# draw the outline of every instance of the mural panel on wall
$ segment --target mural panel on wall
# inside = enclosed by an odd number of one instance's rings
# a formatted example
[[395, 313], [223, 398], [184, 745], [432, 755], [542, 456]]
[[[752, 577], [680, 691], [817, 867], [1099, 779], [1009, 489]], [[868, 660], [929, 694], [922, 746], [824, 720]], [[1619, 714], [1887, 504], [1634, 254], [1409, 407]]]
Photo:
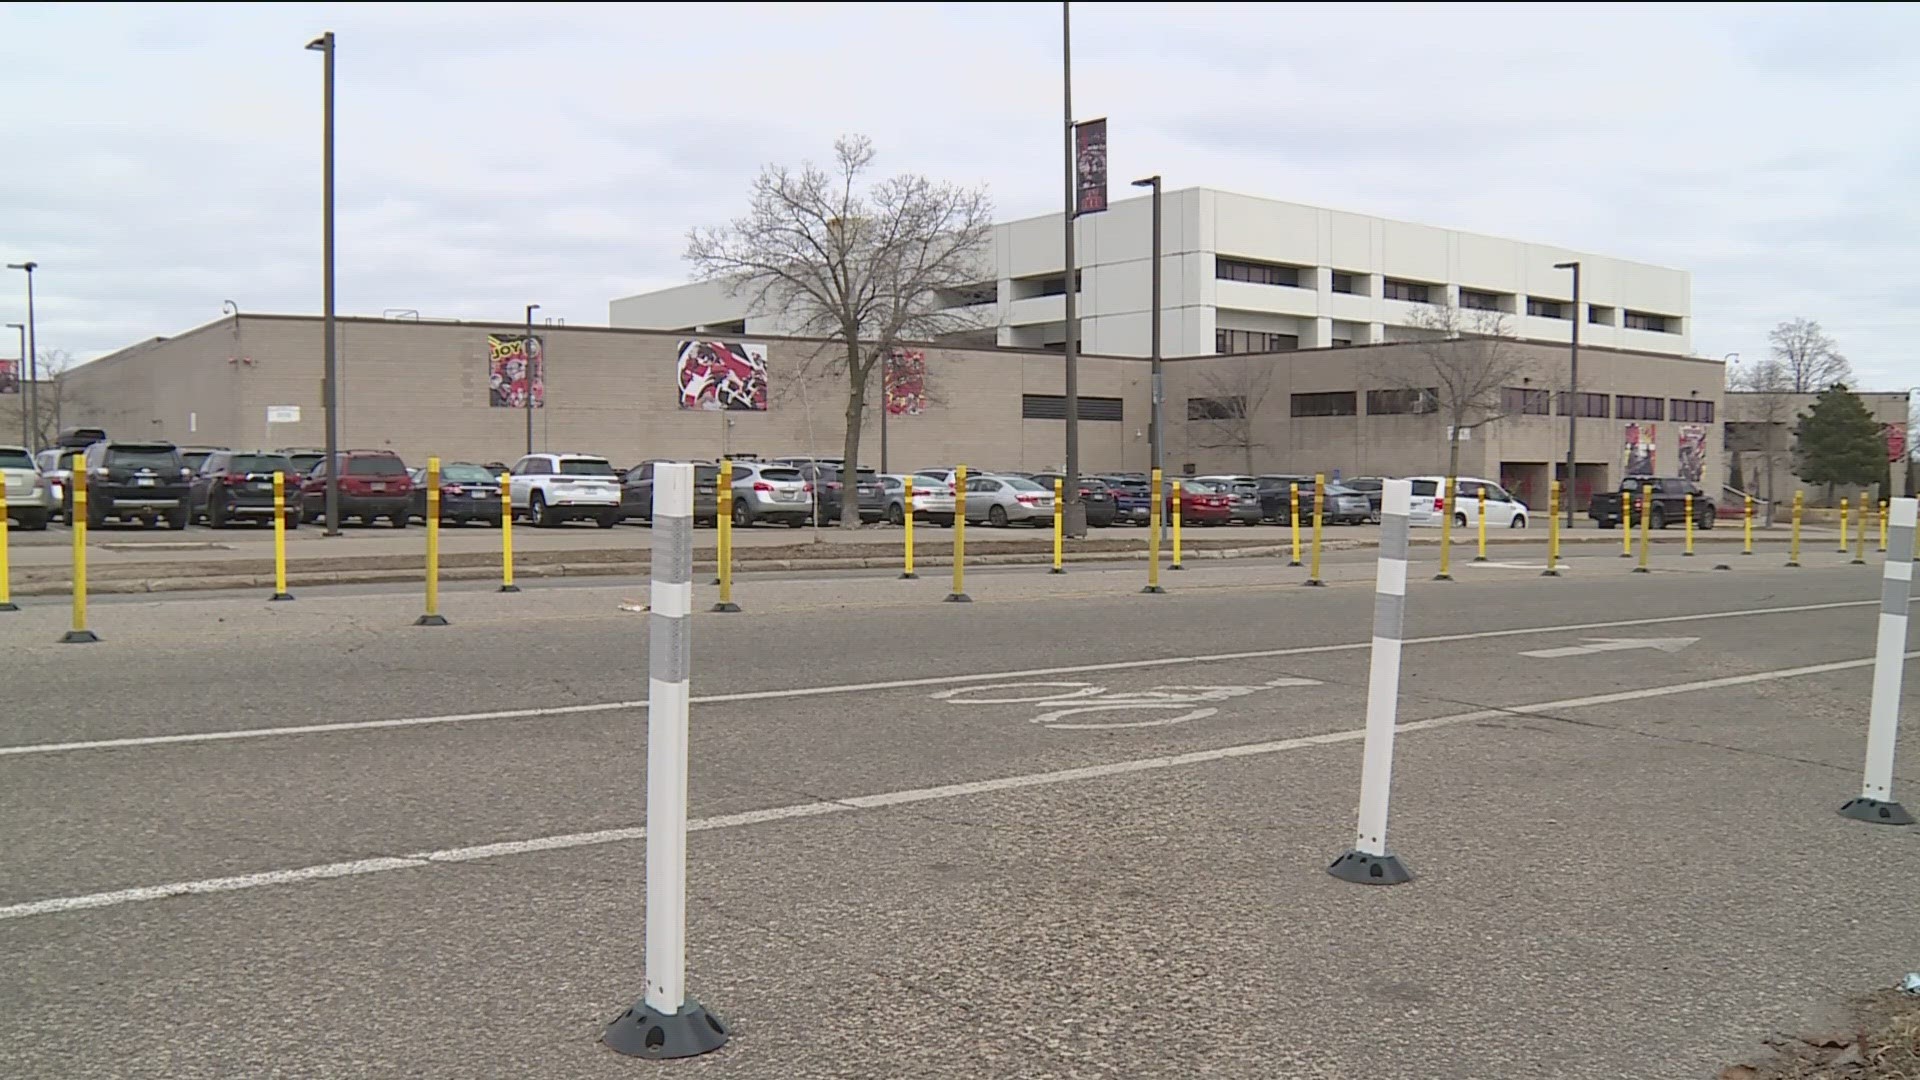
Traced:
[[924, 352], [920, 350], [898, 348], [891, 350], [883, 366], [883, 382], [886, 411], [892, 416], [919, 415], [926, 410], [926, 365]]
[[1656, 448], [1656, 425], [1632, 423], [1627, 426], [1624, 433], [1623, 476], [1655, 474]]
[[1679, 476], [1697, 484], [1704, 478], [1706, 450], [1707, 428], [1703, 426], [1687, 426], [1680, 429], [1678, 444], [1679, 462]]
[[712, 411], [766, 411], [768, 407], [768, 376], [765, 345], [757, 343], [687, 340], [679, 342], [676, 370], [679, 408]]
[[18, 369], [18, 361], [13, 359], [0, 359], [0, 394], [17, 394], [21, 392], [20, 381]]
[[489, 334], [488, 338], [489, 352], [489, 404], [493, 407], [526, 408], [531, 394], [531, 408], [544, 407], [544, 350], [540, 337], [513, 336]]

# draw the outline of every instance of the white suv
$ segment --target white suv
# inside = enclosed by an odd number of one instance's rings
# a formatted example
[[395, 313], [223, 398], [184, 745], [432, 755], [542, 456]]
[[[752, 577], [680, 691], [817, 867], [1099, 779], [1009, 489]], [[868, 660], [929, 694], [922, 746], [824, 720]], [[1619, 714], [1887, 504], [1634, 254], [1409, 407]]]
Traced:
[[[1486, 515], [1488, 528], [1527, 528], [1530, 511], [1527, 505], [1515, 498], [1497, 483], [1474, 477], [1461, 476], [1455, 479], [1455, 500], [1452, 513], [1454, 528], [1468, 528], [1477, 525], [1480, 501], [1478, 496], [1483, 487], [1486, 493]], [[1411, 526], [1440, 526], [1447, 514], [1444, 497], [1445, 478], [1437, 476], [1408, 477], [1413, 485], [1409, 521]]]
[[603, 528], [612, 528], [619, 522], [622, 491], [619, 475], [607, 459], [590, 455], [555, 453], [536, 453], [521, 458], [510, 470], [510, 504], [515, 518], [527, 518], [538, 527], [550, 527], [571, 519], [593, 519]]

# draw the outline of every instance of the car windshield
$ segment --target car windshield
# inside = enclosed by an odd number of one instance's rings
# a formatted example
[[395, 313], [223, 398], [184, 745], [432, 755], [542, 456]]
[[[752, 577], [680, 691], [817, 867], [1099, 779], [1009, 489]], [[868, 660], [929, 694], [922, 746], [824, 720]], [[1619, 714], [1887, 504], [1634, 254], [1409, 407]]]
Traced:
[[776, 482], [794, 483], [801, 482], [803, 478], [799, 470], [788, 467], [772, 467], [760, 470], [759, 477], [767, 481]]
[[1363, 494], [1357, 490], [1339, 483], [1329, 482], [1326, 489], [1328, 494], [1335, 495], [1358, 495]]
[[1013, 490], [1027, 492], [1051, 491], [1050, 486], [1046, 487], [1032, 480], [1021, 477], [1000, 477], [1001, 481]]
[[150, 446], [112, 447], [106, 454], [106, 462], [111, 465], [132, 469], [167, 469], [179, 467], [179, 459], [172, 447]]
[[1223, 485], [1213, 481], [1196, 479], [1192, 479], [1184, 482], [1182, 486], [1184, 491], [1195, 493], [1212, 494], [1222, 493], [1225, 489]]
[[455, 462], [442, 469], [441, 478], [443, 482], [464, 483], [475, 484], [497, 482], [497, 478], [482, 466]]
[[232, 457], [228, 471], [236, 473], [269, 473], [276, 472], [289, 473], [293, 471], [293, 465], [289, 459], [281, 455], [249, 455], [239, 454]]
[[694, 475], [696, 482], [712, 483], [717, 482], [720, 470], [718, 466], [696, 464], [694, 468]]
[[344, 474], [358, 476], [406, 476], [406, 470], [399, 457], [388, 455], [374, 455], [348, 458]]
[[0, 449], [0, 468], [21, 469], [34, 469], [35, 465], [31, 456], [25, 450]]
[[584, 458], [562, 458], [559, 462], [558, 471], [560, 475], [581, 476], [595, 476], [612, 477], [617, 474], [610, 463], [604, 459]]

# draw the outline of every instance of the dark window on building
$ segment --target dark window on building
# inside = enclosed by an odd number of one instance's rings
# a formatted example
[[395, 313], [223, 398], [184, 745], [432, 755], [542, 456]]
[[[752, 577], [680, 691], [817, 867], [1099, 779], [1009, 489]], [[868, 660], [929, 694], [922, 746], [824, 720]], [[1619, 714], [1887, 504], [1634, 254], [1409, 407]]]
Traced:
[[1216, 278], [1222, 280], [1240, 281], [1256, 284], [1299, 287], [1302, 268], [1298, 267], [1227, 258], [1216, 256]]
[[1390, 279], [1383, 279], [1383, 298], [1418, 303], [1429, 303], [1430, 290], [1427, 284]]
[[[1022, 397], [1022, 419], [1064, 420], [1067, 416], [1065, 395], [1047, 395], [1027, 394]], [[1078, 398], [1079, 419], [1083, 421], [1123, 421], [1122, 398], [1092, 397], [1083, 395]]]
[[1331, 290], [1336, 293], [1353, 294], [1357, 293], [1355, 275], [1336, 271], [1331, 274]]
[[[1783, 429], [1785, 425], [1770, 425], [1764, 422], [1747, 422], [1729, 421], [1725, 426], [1724, 444], [1726, 449], [1742, 451], [1758, 451], [1768, 449], [1777, 449], [1786, 444], [1785, 436], [1769, 431], [1776, 426]], [[1771, 435], [1771, 447], [1768, 441]]]
[[940, 291], [938, 302], [942, 308], [948, 308], [992, 304], [997, 301], [997, 282], [984, 282]]
[[1331, 339], [1331, 347], [1350, 347], [1352, 343], [1350, 338], [1340, 338], [1336, 337]]
[[1507, 387], [1502, 390], [1503, 410], [1509, 415], [1549, 415], [1549, 391], [1542, 389]]
[[1437, 388], [1417, 389], [1368, 390], [1366, 403], [1368, 415], [1399, 415], [1432, 413], [1437, 411]]
[[[1592, 418], [1608, 418], [1610, 414], [1609, 408], [1610, 400], [1606, 393], [1578, 393], [1575, 405], [1578, 411], [1575, 415]], [[1560, 391], [1557, 395], [1557, 413], [1563, 416], [1569, 415], [1568, 393]]]
[[1587, 321], [1591, 324], [1605, 325], [1610, 326], [1614, 324], [1613, 309], [1609, 307], [1589, 305]]
[[1616, 399], [1616, 415], [1619, 420], [1665, 420], [1663, 399], [1653, 397], [1618, 395]]
[[1246, 399], [1243, 395], [1219, 398], [1188, 398], [1187, 403], [1187, 417], [1189, 421], [1202, 420], [1222, 420], [1244, 417], [1246, 413]]
[[1688, 399], [1670, 399], [1670, 419], [1676, 422], [1703, 423], [1712, 423], [1714, 418], [1714, 403], [1708, 400]]
[[1561, 302], [1529, 297], [1527, 307], [1527, 315], [1556, 319], [1568, 319], [1568, 305]]
[[1501, 297], [1497, 294], [1462, 288], [1459, 294], [1459, 306], [1464, 309], [1495, 311], [1502, 310]]
[[[1064, 275], [1042, 279], [1037, 295], [1041, 296], [1064, 295], [1066, 290]], [[1076, 272], [1075, 279], [1076, 293], [1084, 289], [1082, 272]]]
[[1291, 395], [1291, 415], [1295, 417], [1351, 416], [1357, 414], [1357, 392], [1353, 391], [1340, 392], [1298, 393]]
[[1218, 329], [1216, 333], [1216, 354], [1259, 353], [1297, 350], [1299, 346], [1298, 335], [1253, 331]]
[[1629, 310], [1625, 312], [1625, 324], [1626, 328], [1666, 333], [1678, 331], [1670, 329], [1670, 320], [1668, 316]]

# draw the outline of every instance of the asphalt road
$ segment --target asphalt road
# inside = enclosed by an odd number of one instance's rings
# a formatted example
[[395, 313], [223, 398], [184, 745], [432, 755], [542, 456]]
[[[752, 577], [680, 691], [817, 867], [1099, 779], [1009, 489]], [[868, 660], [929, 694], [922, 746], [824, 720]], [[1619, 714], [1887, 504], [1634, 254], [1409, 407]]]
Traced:
[[[737, 1028], [719, 1054], [661, 1066], [619, 1058], [596, 1043], [601, 1026], [642, 992], [646, 625], [638, 583], [448, 593], [448, 628], [414, 628], [418, 594], [380, 589], [305, 590], [292, 605], [226, 595], [101, 604], [97, 646], [58, 646], [66, 608], [43, 600], [0, 619], [8, 666], [0, 722], [0, 948], [8, 958], [0, 1062], [20, 1077], [905, 1077], [1701, 1077], [1847, 995], [1919, 967], [1911, 921], [1920, 830], [1862, 826], [1832, 813], [1859, 785], [1879, 573], [1822, 552], [1790, 571], [1777, 558], [1658, 555], [1648, 576], [1606, 551], [1571, 555], [1563, 578], [1540, 578], [1537, 553], [1521, 548], [1437, 584], [1430, 561], [1412, 573], [1399, 742], [1390, 843], [1420, 877], [1392, 890], [1336, 882], [1323, 866], [1352, 844], [1372, 609], [1370, 552], [1329, 560], [1322, 590], [1274, 562], [1198, 564], [1142, 597], [1140, 567], [969, 574], [970, 605], [942, 604], [948, 576], [756, 578], [740, 592], [747, 612], [695, 620], [689, 919], [690, 989]], [[1901, 736], [1910, 763], [1920, 724], [1910, 693]], [[1895, 793], [1920, 802], [1909, 765]]]

